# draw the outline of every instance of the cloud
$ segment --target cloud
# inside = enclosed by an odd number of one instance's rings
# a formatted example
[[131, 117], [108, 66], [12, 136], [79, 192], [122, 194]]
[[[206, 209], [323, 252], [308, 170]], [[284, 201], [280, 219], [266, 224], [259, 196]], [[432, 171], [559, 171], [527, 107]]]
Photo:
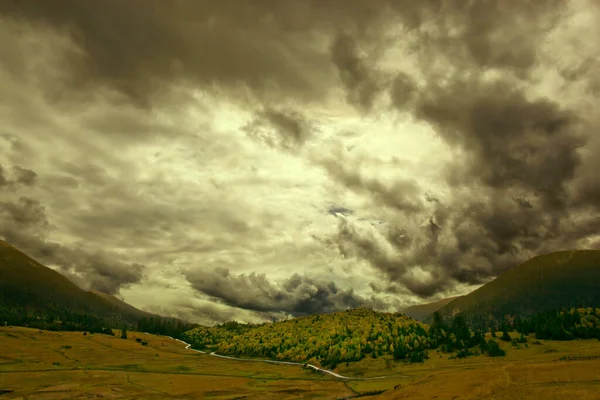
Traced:
[[78, 246], [66, 246], [46, 240], [47, 235], [55, 228], [50, 222], [47, 216], [46, 210], [39, 201], [21, 195], [17, 202], [5, 201], [0, 201], [0, 237], [12, 244], [40, 262], [58, 267], [60, 271], [85, 288], [94, 289], [110, 294], [118, 293], [120, 288], [129, 284], [137, 283], [142, 279], [144, 267], [136, 263], [129, 264], [119, 261], [118, 257], [104, 250], [87, 251], [83, 248]]
[[19, 166], [15, 166], [13, 167], [16, 177], [16, 182], [22, 184], [26, 185], [31, 186], [35, 183], [37, 176], [37, 175], [34, 171], [23, 168]]
[[581, 37], [598, 37], [600, 11], [594, 2], [549, 0], [516, 2], [347, 0], [255, 1], [143, 1], [142, 5], [113, 0], [97, 2], [19, 0], [0, 3], [0, 102], [0, 114], [4, 115], [0, 144], [0, 236], [84, 286], [120, 294], [134, 305], [212, 324], [227, 319], [257, 321], [366, 304], [391, 311], [424, 298], [462, 294], [532, 256], [548, 251], [598, 246], [599, 183], [597, 179], [600, 118], [596, 107], [599, 45]]
[[361, 165], [373, 160], [355, 159], [349, 157], [347, 152], [342, 149], [336, 148], [329, 154], [325, 152], [318, 155], [316, 161], [328, 174], [333, 180], [340, 183], [349, 189], [357, 192], [367, 194], [378, 204], [393, 208], [401, 212], [412, 213], [420, 212], [422, 208], [420, 197], [420, 187], [415, 179], [400, 177], [393, 178], [389, 181], [385, 181], [377, 177], [375, 171], [370, 174], [361, 171]]
[[331, 46], [331, 58], [338, 71], [340, 79], [346, 91], [346, 97], [348, 102], [361, 110], [370, 111], [373, 106], [376, 95], [382, 90], [384, 82], [382, 74], [374, 68], [375, 60], [373, 55], [369, 56], [360, 56], [358, 53], [358, 43], [353, 37], [347, 34], [341, 33], [336, 36]]
[[191, 272], [186, 276], [194, 289], [228, 305], [248, 310], [264, 312], [285, 312], [295, 315], [303, 315], [336, 311], [363, 306], [381, 308], [383, 304], [372, 299], [367, 299], [355, 294], [352, 289], [342, 291], [333, 281], [327, 282], [322, 282], [294, 273], [290, 278], [278, 283], [271, 282], [264, 274], [232, 274], [228, 269], [218, 268], [211, 272]]
[[549, 100], [528, 100], [523, 92], [502, 81], [490, 84], [475, 80], [466, 81], [459, 79], [446, 87], [429, 87], [417, 107], [417, 117], [434, 124], [437, 133], [452, 146], [460, 147], [467, 158], [464, 180], [476, 179], [488, 187], [519, 186], [540, 194], [547, 203], [558, 207], [564, 200], [564, 183], [572, 177], [579, 162], [577, 150], [585, 144], [585, 138], [577, 127], [576, 116]]
[[24, 168], [20, 166], [16, 165], [12, 168], [14, 177], [12, 178], [8, 177], [2, 165], [0, 163], [0, 187], [4, 187], [15, 188], [19, 186], [19, 185], [32, 186], [36, 183], [37, 175], [34, 171]]
[[7, 186], [9, 182], [6, 177], [5, 174], [3, 167], [0, 164], [0, 187]]
[[335, 215], [334, 216], [338, 214], [345, 215], [349, 215], [354, 213], [354, 211], [344, 207], [340, 207], [333, 206], [328, 209], [328, 213], [331, 215]]
[[62, 89], [68, 87], [70, 91], [108, 87], [122, 93], [140, 105], [147, 106], [168, 90], [171, 84], [194, 84], [208, 88], [215, 85], [223, 89], [238, 92], [239, 85], [244, 85], [257, 98], [282, 98], [291, 95], [304, 99], [317, 99], [326, 92], [327, 82], [333, 79], [333, 69], [327, 65], [327, 54], [317, 43], [326, 41], [326, 33], [345, 25], [356, 31], [356, 25], [364, 26], [379, 19], [384, 11], [376, 6], [358, 2], [343, 5], [337, 1], [306, 1], [290, 4], [273, 1], [256, 2], [248, 1], [204, 1], [192, 2], [178, 1], [167, 5], [160, 1], [148, 1], [141, 7], [110, 1], [100, 6], [93, 3], [85, 4], [64, 0], [54, 7], [38, 1], [27, 0], [2, 4], [0, 14], [18, 21], [31, 23], [35, 29], [50, 28], [69, 38], [76, 50], [68, 51], [67, 71], [60, 75]]
[[393, 106], [398, 109], [403, 109], [412, 101], [416, 94], [417, 89], [416, 84], [409, 74], [401, 72], [395, 78], [393, 82], [392, 86], [390, 90], [390, 95]]
[[315, 130], [302, 114], [292, 109], [283, 110], [267, 107], [266, 109], [259, 112], [255, 117], [244, 129], [251, 138], [259, 141], [271, 147], [286, 150], [293, 150], [303, 145], [313, 134]]

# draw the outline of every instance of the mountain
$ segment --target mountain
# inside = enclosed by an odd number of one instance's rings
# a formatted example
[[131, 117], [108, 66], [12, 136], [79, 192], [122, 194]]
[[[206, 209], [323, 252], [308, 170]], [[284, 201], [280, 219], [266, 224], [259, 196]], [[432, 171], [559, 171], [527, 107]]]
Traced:
[[68, 329], [82, 328], [91, 326], [118, 327], [125, 325], [134, 326], [140, 318], [162, 319], [162, 317], [142, 311], [105, 293], [84, 290], [59, 273], [39, 263], [8, 243], [0, 241], [0, 321], [14, 325], [25, 325], [43, 328]]
[[459, 312], [472, 320], [484, 320], [490, 316], [501, 317], [506, 315], [525, 316], [562, 308], [581, 307], [600, 307], [600, 250], [559, 251], [558, 252], [537, 256], [511, 269], [469, 294], [455, 299], [440, 309], [439, 313], [446, 316]]
[[445, 298], [434, 302], [416, 305], [405, 308], [402, 312], [406, 315], [416, 320], [423, 321], [430, 315], [436, 311], [440, 310], [444, 306], [458, 297], [457, 295], [453, 297]]

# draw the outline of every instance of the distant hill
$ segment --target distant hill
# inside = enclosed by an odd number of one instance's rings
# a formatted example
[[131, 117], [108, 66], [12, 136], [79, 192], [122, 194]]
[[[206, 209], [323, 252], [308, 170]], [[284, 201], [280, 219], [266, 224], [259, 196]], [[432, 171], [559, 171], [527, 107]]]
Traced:
[[446, 316], [459, 312], [473, 320], [481, 320], [490, 316], [501, 317], [506, 315], [521, 316], [533, 315], [544, 311], [575, 307], [600, 307], [600, 251], [592, 250], [554, 252], [536, 257], [507, 271], [495, 279], [469, 294], [455, 299], [440, 309], [439, 313]]
[[445, 298], [434, 302], [416, 305], [408, 307], [402, 311], [406, 315], [416, 320], [423, 321], [430, 315], [458, 297], [457, 295], [453, 297]]
[[84, 290], [59, 273], [39, 263], [6, 242], [0, 240], [0, 323], [7, 323], [13, 325], [24, 325], [50, 329], [81, 330], [91, 330], [84, 328], [119, 327], [126, 325], [135, 328], [140, 320], [144, 320], [145, 328], [149, 330], [156, 326], [168, 324], [170, 328], [176, 325], [184, 325], [189, 329], [188, 323], [171, 318], [165, 318], [142, 311], [112, 296], [101, 292]]

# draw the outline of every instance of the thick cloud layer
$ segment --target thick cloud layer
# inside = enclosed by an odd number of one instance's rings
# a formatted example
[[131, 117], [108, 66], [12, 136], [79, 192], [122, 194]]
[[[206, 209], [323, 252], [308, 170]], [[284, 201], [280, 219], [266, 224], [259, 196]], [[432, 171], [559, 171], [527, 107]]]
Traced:
[[193, 272], [186, 276], [196, 290], [232, 306], [255, 311], [268, 312], [282, 311], [296, 316], [335, 311], [348, 308], [355, 308], [360, 306], [375, 307], [382, 306], [381, 302], [373, 299], [366, 299], [353, 293], [353, 289], [345, 290], [339, 289], [334, 281], [326, 282], [317, 281], [308, 277], [295, 274], [280, 283], [273, 283], [263, 274], [252, 273], [248, 274], [232, 275], [229, 270], [220, 268], [213, 271]]
[[342, 0], [258, 1], [233, 0], [101, 2], [21, 0], [0, 2], [0, 116], [0, 237], [62, 272], [82, 286], [117, 294], [139, 307], [210, 324], [229, 319], [259, 321], [365, 305], [391, 311], [413, 303], [467, 292], [535, 254], [571, 248], [600, 248], [600, 182], [597, 178], [600, 118], [596, 105], [600, 84], [600, 44], [583, 38], [600, 37], [600, 8], [591, 0], [467, 1]]

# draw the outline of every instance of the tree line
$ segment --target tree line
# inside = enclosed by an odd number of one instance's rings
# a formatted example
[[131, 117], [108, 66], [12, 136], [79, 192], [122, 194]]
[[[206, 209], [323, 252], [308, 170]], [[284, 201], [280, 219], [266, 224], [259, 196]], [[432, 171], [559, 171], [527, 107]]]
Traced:
[[47, 304], [43, 307], [20, 307], [8, 306], [0, 303], [0, 324], [4, 326], [22, 326], [53, 331], [80, 331], [113, 335], [112, 329], [133, 330], [154, 334], [174, 337], [179, 339], [183, 338], [183, 333], [198, 326], [178, 319], [157, 316], [145, 317], [136, 320], [130, 317], [127, 319], [120, 315], [100, 316], [92, 310], [85, 311], [73, 311], [59, 305]]

